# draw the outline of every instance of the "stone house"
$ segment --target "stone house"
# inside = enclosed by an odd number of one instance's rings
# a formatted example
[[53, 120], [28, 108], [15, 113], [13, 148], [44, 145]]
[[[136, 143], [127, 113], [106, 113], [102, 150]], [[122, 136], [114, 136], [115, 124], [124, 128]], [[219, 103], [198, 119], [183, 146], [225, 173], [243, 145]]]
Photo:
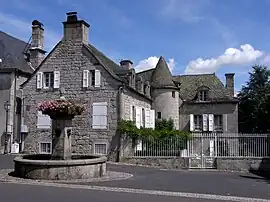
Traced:
[[63, 24], [63, 37], [48, 55], [44, 58], [43, 43], [44, 39], [43, 34], [44, 30], [40, 22], [33, 25], [33, 34], [31, 47], [38, 47], [35, 54], [31, 54], [31, 60], [36, 67], [34, 72], [25, 83], [21, 85], [24, 97], [23, 106], [24, 125], [28, 127], [29, 132], [24, 140], [24, 153], [51, 153], [51, 121], [49, 117], [41, 114], [37, 109], [38, 103], [45, 100], [56, 99], [62, 95], [67, 99], [72, 99], [86, 105], [86, 111], [81, 115], [74, 118], [72, 133], [74, 153], [82, 153], [109, 154], [115, 158], [119, 147], [119, 136], [116, 132], [118, 122], [121, 118], [135, 121], [137, 127], [155, 128], [155, 119], [172, 118], [176, 129], [198, 131], [203, 130], [231, 132], [237, 132], [237, 100], [233, 98], [234, 85], [233, 74], [228, 74], [226, 88], [214, 74], [204, 75], [194, 75], [172, 76], [164, 58], [160, 57], [159, 61], [155, 68], [140, 73], [136, 73], [130, 60], [122, 60], [119, 65], [114, 62], [94, 47], [88, 37], [89, 24], [83, 20], [78, 20], [77, 12], [67, 13], [67, 19]]
[[[11, 146], [14, 141], [19, 142], [21, 138], [21, 114], [22, 92], [20, 89], [20, 85], [32, 74], [34, 70], [31, 65], [26, 59], [27, 55], [24, 54], [24, 50], [28, 48], [28, 44], [1, 31], [0, 32], [0, 134], [1, 140], [0, 149], [0, 153], [4, 153], [5, 147], [5, 141], [6, 143], [6, 151], [7, 153], [11, 152]], [[5, 103], [8, 103], [9, 107], [5, 109]]]

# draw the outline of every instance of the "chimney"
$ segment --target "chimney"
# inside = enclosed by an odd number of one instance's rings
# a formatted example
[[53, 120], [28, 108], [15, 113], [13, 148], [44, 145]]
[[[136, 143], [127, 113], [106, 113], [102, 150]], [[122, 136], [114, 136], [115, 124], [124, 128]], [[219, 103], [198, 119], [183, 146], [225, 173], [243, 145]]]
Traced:
[[45, 52], [44, 47], [44, 31], [43, 24], [37, 20], [34, 20], [32, 23], [32, 36], [31, 45], [29, 49], [30, 53], [30, 61], [33, 67], [33, 68], [37, 68], [41, 62], [42, 62], [45, 57], [46, 50]]
[[130, 60], [121, 60], [120, 63], [121, 67], [128, 69], [131, 69], [133, 64], [134, 63]]
[[140, 75], [137, 81], [136, 86], [137, 91], [138, 91], [143, 94], [144, 94], [144, 84], [143, 80], [141, 76]]
[[86, 44], [87, 44], [89, 43], [88, 39], [89, 29], [90, 25], [86, 22], [83, 20], [78, 20], [77, 13], [78, 12], [70, 12], [65, 15], [67, 15], [67, 19], [66, 22], [63, 22], [64, 28], [64, 40], [69, 40], [75, 42], [82, 42]]
[[234, 77], [235, 73], [227, 73], [225, 74], [226, 80], [226, 88], [229, 92], [232, 97], [234, 97]]

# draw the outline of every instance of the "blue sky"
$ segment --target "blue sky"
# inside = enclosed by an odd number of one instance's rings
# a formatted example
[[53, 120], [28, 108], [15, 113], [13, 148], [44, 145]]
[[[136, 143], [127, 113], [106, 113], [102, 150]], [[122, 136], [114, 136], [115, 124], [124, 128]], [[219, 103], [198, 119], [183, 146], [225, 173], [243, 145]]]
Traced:
[[65, 13], [71, 11], [77, 11], [80, 18], [90, 23], [89, 41], [112, 59], [118, 62], [122, 59], [132, 59], [137, 71], [153, 67], [156, 63], [159, 56], [164, 56], [172, 70], [173, 74], [196, 73], [210, 73], [214, 72], [224, 81], [224, 73], [229, 72], [235, 72], [235, 83], [237, 91], [247, 81], [249, 72], [253, 64], [270, 64], [270, 18], [269, 14], [270, 0], [228, 0], [224, 1], [210, 0], [138, 0], [134, 1], [124, 0], [48, 0], [44, 1], [36, 0], [9, 0], [9, 2], [0, 6], [0, 29], [14, 36], [27, 41], [31, 35], [31, 20], [38, 19], [44, 24], [46, 49], [50, 50], [61, 37], [63, 30], [62, 23], [66, 17]]

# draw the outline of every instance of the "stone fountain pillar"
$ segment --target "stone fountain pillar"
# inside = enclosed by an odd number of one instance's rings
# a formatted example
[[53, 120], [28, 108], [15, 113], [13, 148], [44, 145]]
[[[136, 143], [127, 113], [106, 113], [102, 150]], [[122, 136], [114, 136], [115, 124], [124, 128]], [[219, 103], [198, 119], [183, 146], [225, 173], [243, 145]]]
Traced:
[[51, 117], [52, 119], [52, 159], [55, 160], [67, 160], [71, 159], [72, 153], [71, 137], [72, 135], [72, 117], [65, 117], [59, 118]]

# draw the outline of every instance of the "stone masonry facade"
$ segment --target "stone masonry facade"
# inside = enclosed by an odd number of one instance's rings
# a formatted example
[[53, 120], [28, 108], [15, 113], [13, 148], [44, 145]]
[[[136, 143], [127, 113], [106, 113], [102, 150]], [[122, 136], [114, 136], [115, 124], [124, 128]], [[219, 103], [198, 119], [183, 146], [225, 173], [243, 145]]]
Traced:
[[[234, 91], [233, 74], [227, 77], [228, 90], [214, 74], [193, 76], [172, 76], [165, 59], [161, 56], [155, 68], [142, 72], [136, 73], [130, 60], [121, 61], [119, 65], [112, 61], [94, 47], [88, 39], [88, 32], [89, 26], [85, 21], [77, 19], [76, 12], [67, 15], [67, 20], [64, 24], [64, 37], [46, 57], [43, 61], [36, 64], [34, 73], [26, 82], [21, 85], [23, 93], [23, 111], [24, 123], [29, 131], [24, 140], [24, 153], [40, 153], [40, 142], [51, 142], [51, 128], [41, 129], [37, 127], [38, 112], [37, 108], [39, 103], [45, 100], [58, 99], [63, 96], [67, 99], [71, 99], [86, 106], [86, 111], [81, 115], [74, 118], [73, 125], [72, 145], [74, 153], [93, 154], [95, 145], [103, 142], [106, 146], [107, 154], [114, 156], [119, 150], [119, 134], [117, 134], [117, 124], [120, 119], [132, 120], [136, 122], [137, 127], [154, 127], [155, 119], [172, 119], [177, 130], [190, 130], [191, 120], [191, 114], [218, 114], [222, 115], [223, 132], [238, 132], [237, 124], [238, 120], [237, 116], [238, 112], [237, 101], [232, 95]], [[95, 103], [106, 103], [106, 128], [100, 129], [93, 128], [93, 109]], [[57, 72], [57, 78], [58, 86], [51, 88], [37, 88], [39, 82], [49, 82], [50, 76], [41, 81], [37, 77], [41, 72], [45, 73], [52, 72]], [[92, 72], [98, 71], [100, 76], [100, 85], [85, 85], [85, 71]], [[33, 25], [33, 34], [38, 35], [33, 43], [41, 44], [40, 48], [45, 47], [39, 42], [43, 40], [43, 27], [41, 31], [36, 30], [41, 25], [35, 21]], [[38, 61], [36, 57], [41, 57], [46, 52], [39, 48], [30, 50], [38, 52], [31, 55], [34, 64]], [[152, 121], [152, 125], [145, 120], [148, 115]], [[204, 97], [206, 100], [197, 100]], [[205, 91], [201, 92], [202, 87]]]

